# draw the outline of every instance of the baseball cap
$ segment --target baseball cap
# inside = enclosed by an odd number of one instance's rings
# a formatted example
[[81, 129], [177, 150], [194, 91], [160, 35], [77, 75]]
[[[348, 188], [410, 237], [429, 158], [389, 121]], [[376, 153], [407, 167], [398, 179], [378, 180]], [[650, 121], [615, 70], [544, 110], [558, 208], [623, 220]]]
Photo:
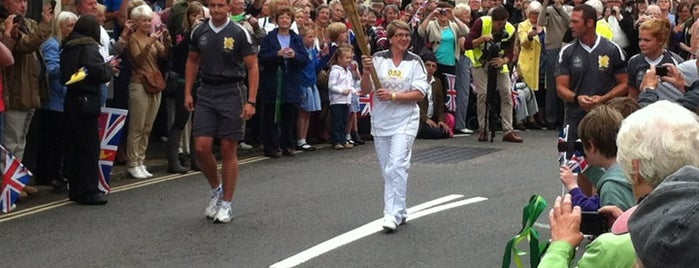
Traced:
[[661, 267], [665, 268], [678, 267], [695, 267], [699, 261], [699, 213], [699, 168], [691, 166], [684, 166], [664, 180], [638, 206], [628, 221], [630, 236], [638, 257], [646, 268]]
[[618, 235], [628, 233], [628, 221], [630, 217], [637, 207], [638, 206], [633, 206], [627, 210], [620, 216], [615, 220], [611, 228], [611, 232], [616, 235]]

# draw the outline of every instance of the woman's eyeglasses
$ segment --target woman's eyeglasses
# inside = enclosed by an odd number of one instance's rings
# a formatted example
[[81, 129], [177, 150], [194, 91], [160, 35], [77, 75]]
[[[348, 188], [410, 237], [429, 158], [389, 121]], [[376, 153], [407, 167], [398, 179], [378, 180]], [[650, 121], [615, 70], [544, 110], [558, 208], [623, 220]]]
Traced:
[[409, 38], [410, 36], [410, 34], [408, 33], [397, 33], [393, 35], [394, 37], [403, 38]]

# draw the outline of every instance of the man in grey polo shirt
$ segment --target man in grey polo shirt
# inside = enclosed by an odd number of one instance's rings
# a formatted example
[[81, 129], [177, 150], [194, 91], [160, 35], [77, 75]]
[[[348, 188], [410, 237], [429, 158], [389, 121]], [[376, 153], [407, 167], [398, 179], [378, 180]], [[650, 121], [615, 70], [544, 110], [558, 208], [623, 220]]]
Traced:
[[[250, 119], [255, 112], [255, 102], [258, 88], [259, 76], [257, 56], [253, 51], [251, 37], [240, 25], [230, 21], [228, 14], [230, 7], [230, 0], [209, 0], [210, 19], [197, 26], [192, 32], [189, 53], [185, 70], [185, 105], [191, 112], [196, 108], [193, 119], [192, 134], [195, 138], [195, 149], [200, 166], [212, 189], [212, 196], [205, 212], [206, 216], [218, 223], [228, 223], [232, 218], [231, 203], [238, 175], [237, 142], [243, 138], [245, 126], [244, 121]], [[212, 152], [213, 138], [219, 138], [221, 142], [222, 167], [221, 178], [218, 174], [216, 160]], [[192, 89], [198, 74], [202, 84], [197, 91], [197, 102], [193, 102]], [[249, 88], [248, 97], [243, 79], [247, 76]]]

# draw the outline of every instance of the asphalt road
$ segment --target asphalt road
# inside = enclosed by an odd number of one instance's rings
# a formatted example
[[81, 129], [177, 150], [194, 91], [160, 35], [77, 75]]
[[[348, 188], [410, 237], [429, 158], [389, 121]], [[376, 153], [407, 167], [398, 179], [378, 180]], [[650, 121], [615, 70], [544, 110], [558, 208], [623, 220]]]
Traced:
[[[494, 143], [477, 143], [477, 137], [458, 137], [446, 140], [417, 140], [414, 146], [414, 160], [410, 170], [408, 206], [413, 207], [429, 201], [452, 195], [453, 199], [411, 212], [408, 223], [390, 235], [379, 231], [378, 223], [368, 224], [382, 217], [383, 183], [371, 142], [351, 150], [335, 151], [328, 148], [279, 159], [255, 158], [242, 163], [234, 201], [235, 219], [228, 224], [214, 224], [202, 215], [210, 193], [202, 175], [170, 176], [152, 180], [153, 184], [127, 187], [109, 196], [109, 204], [103, 207], [86, 207], [64, 201], [40, 211], [40, 207], [29, 208], [24, 216], [1, 220], [0, 258], [5, 264], [20, 267], [268, 267], [289, 267], [297, 264], [301, 267], [500, 267], [505, 243], [520, 230], [522, 208], [533, 193], [542, 194], [550, 203], [561, 190], [557, 170], [555, 146], [556, 131], [523, 131], [524, 144], [503, 143], [499, 133]], [[540, 229], [544, 238], [548, 237], [548, 229]], [[547, 224], [546, 214], [538, 222]], [[343, 241], [334, 238], [344, 234]], [[450, 154], [437, 154], [437, 149]]]

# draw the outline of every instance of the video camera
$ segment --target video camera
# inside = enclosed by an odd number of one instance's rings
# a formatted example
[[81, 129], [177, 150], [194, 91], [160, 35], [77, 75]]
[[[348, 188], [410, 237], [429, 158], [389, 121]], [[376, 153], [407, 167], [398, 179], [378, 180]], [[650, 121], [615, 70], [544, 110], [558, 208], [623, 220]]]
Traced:
[[480, 59], [481, 64], [485, 64], [492, 59], [500, 56], [500, 50], [506, 49], [502, 45], [502, 39], [508, 39], [509, 35], [504, 29], [498, 32], [493, 33], [493, 39], [485, 43], [484, 46], [483, 53]]

